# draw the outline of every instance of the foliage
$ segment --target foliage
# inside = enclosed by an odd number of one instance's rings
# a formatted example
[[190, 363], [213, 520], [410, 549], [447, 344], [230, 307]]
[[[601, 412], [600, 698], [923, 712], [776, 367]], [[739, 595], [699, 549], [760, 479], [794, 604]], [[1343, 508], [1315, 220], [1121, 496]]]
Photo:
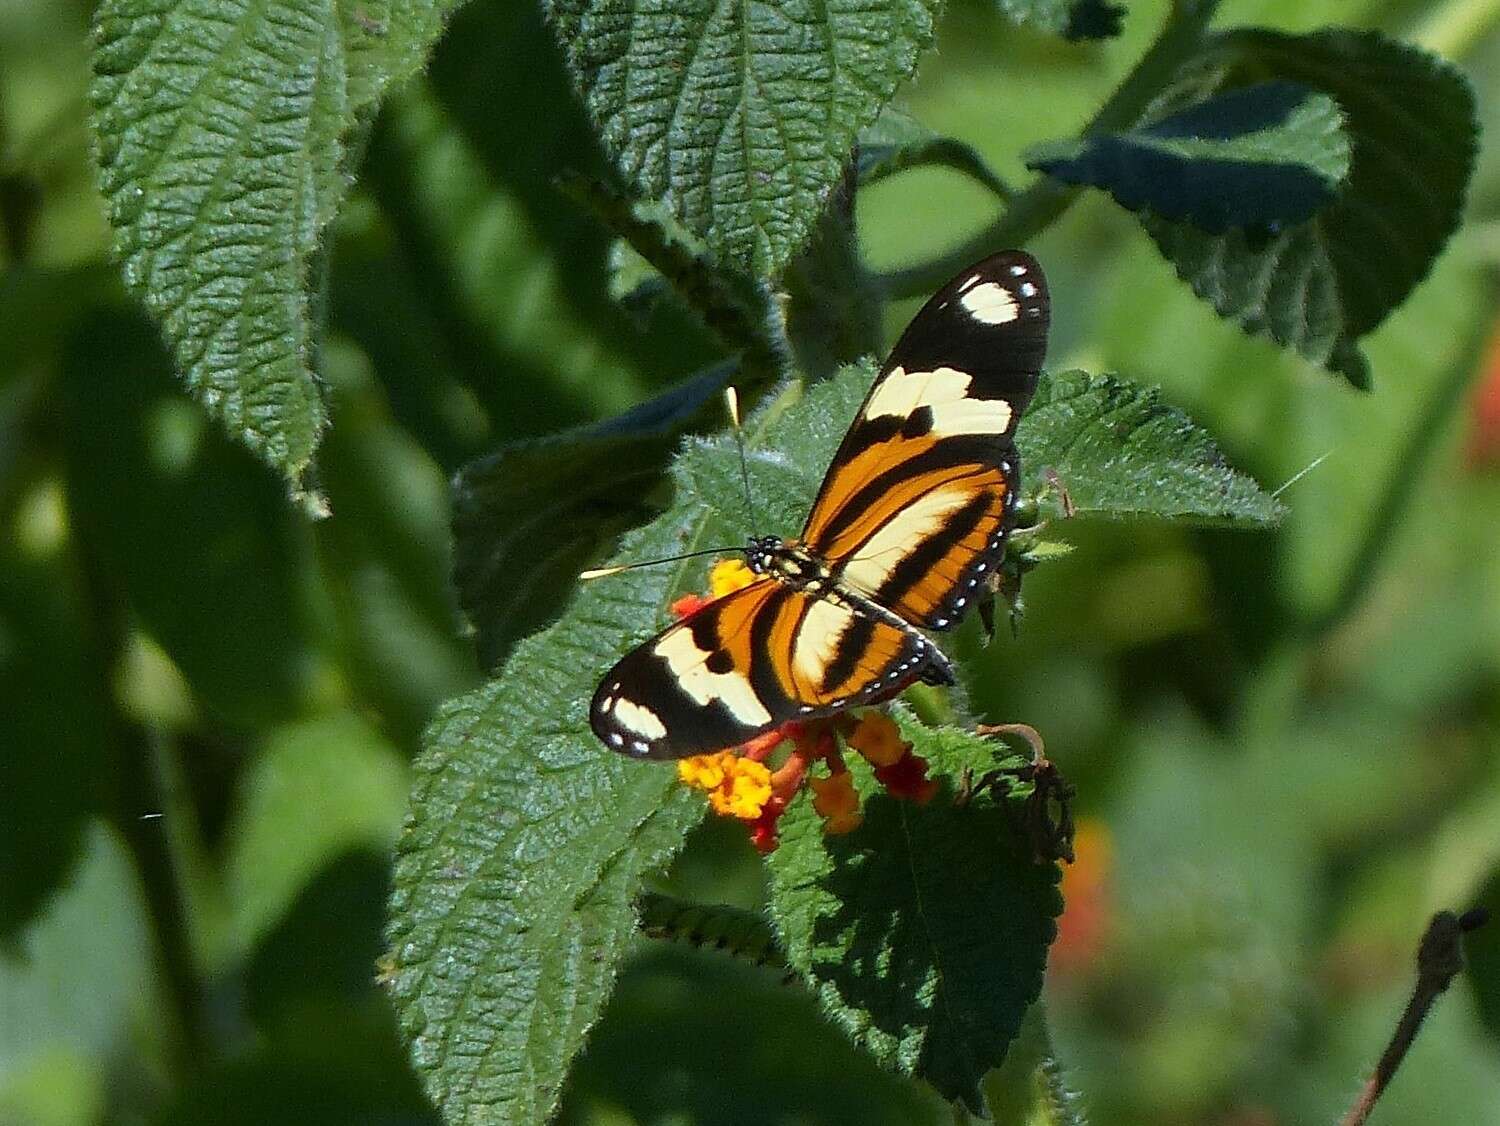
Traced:
[[[185, 3], [65, 0], [0, 14], [0, 855], [1, 1117], [24, 1123], [256, 1121], [939, 1122], [1333, 1121], [1391, 1029], [1427, 915], [1498, 895], [1496, 494], [1486, 418], [1464, 398], [1493, 312], [1495, 168], [1478, 154], [1500, 48], [1489, 2], [923, 0], [717, 5], [664, 0]], [[1001, 245], [1027, 245], [1046, 266], [1055, 305], [1052, 355], [1019, 429], [1025, 620], [986, 644], [976, 623], [939, 639], [961, 669], [961, 690], [914, 689], [893, 712], [939, 786], [926, 805], [891, 799], [851, 754], [864, 822], [838, 836], [798, 797], [765, 859], [662, 765], [625, 761], [593, 739], [584, 711], [602, 668], [667, 621], [674, 596], [704, 589], [702, 558], [578, 584], [582, 568], [793, 534], [911, 299]], [[1442, 1000], [1378, 1112], [1391, 1124], [1481, 1120], [1499, 1096], [1496, 938], [1469, 939], [1472, 991]], [[1033, 791], [972, 782], [1023, 757], [972, 729], [977, 722], [1027, 721], [1077, 788], [1077, 864], [1036, 860]], [[732, 382], [746, 403], [745, 489], [719, 392]]]

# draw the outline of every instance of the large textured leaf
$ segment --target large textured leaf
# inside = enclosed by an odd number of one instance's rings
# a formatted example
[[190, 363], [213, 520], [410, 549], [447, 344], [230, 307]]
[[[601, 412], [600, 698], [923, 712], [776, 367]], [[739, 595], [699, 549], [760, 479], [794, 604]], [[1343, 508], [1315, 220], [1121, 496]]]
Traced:
[[[865, 823], [851, 834], [829, 838], [806, 800], [794, 804], [783, 820], [782, 844], [769, 860], [774, 882], [771, 907], [791, 964], [809, 979], [826, 1012], [883, 1064], [930, 1082], [944, 1096], [979, 1108], [979, 1080], [1001, 1061], [1038, 991], [1061, 903], [1056, 865], [1037, 863], [1006, 804], [993, 801], [988, 792], [965, 807], [954, 807], [951, 788], [923, 807], [880, 794], [861, 761], [854, 766], [865, 796]], [[904, 731], [935, 771], [955, 777], [964, 766], [981, 773], [998, 759], [994, 744], [952, 729], [929, 730], [907, 723]]]
[[1214, 236], [1187, 224], [1149, 218], [1145, 224], [1162, 251], [1199, 296], [1251, 334], [1264, 335], [1364, 387], [1369, 383], [1368, 366], [1356, 340], [1374, 329], [1420, 282], [1455, 228], [1476, 153], [1475, 99], [1467, 80], [1443, 60], [1374, 33], [1331, 30], [1297, 37], [1257, 29], [1223, 33], [1180, 77], [1181, 91], [1202, 92], [1274, 77], [1326, 92], [1339, 102], [1353, 146], [1352, 172], [1335, 202], [1308, 222], [1264, 232], [1233, 229]]
[[516, 443], [465, 467], [454, 480], [454, 578], [462, 607], [476, 629], [480, 660], [486, 668], [496, 667], [517, 641], [552, 619], [574, 587], [578, 570], [599, 560], [619, 534], [661, 512], [667, 463], [686, 425], [727, 378], [730, 369], [717, 368], [654, 401], [602, 425], [531, 442]]
[[[586, 706], [608, 663], [665, 622], [668, 602], [685, 584], [702, 587], [702, 560], [625, 573], [584, 587], [557, 623], [518, 645], [498, 679], [441, 709], [418, 760], [409, 821], [399, 845], [390, 929], [393, 995], [429, 1093], [451, 1121], [537, 1122], [551, 1112], [569, 1063], [609, 992], [634, 916], [633, 902], [643, 875], [664, 863], [703, 814], [702, 800], [678, 790], [673, 769], [627, 761], [601, 746], [587, 727]], [[678, 499], [657, 522], [626, 537], [620, 555], [639, 558], [741, 540], [745, 530], [737, 462], [731, 442], [690, 443], [675, 471]], [[768, 497], [794, 494], [778, 507], [804, 505], [847, 418], [841, 397], [824, 391], [793, 407], [791, 393], [770, 408], [767, 440], [783, 456], [752, 459], [752, 483]], [[707, 502], [728, 505], [727, 519], [709, 508]]]
[[1116, 516], [1156, 516], [1205, 523], [1270, 526], [1279, 520], [1283, 509], [1253, 481], [1230, 468], [1212, 440], [1182, 412], [1162, 402], [1158, 391], [1132, 384], [1113, 376], [1070, 371], [1047, 375], [1021, 424], [1017, 440], [1028, 479], [1049, 468], [1057, 472], [1080, 513]]
[[1330, 97], [1287, 82], [1273, 81], [1223, 93], [1148, 125], [1114, 134], [1093, 134], [1071, 141], [1042, 146], [1028, 154], [1028, 165], [1066, 182], [1104, 188], [1123, 206], [1169, 219], [1188, 221], [1207, 230], [1304, 221], [1330, 200], [1349, 171], [1351, 152], [1338, 106]]
[[321, 236], [349, 182], [348, 134], [358, 121], [369, 116], [386, 85], [415, 71], [438, 34], [447, 0], [353, 4], [314, 0], [104, 0], [97, 14], [92, 94], [97, 160], [127, 281], [163, 325], [183, 375], [200, 402], [301, 491], [326, 415], [316, 371], [317, 330], [310, 277]]
[[619, 168], [644, 195], [666, 200], [689, 228], [702, 235], [719, 255], [758, 274], [776, 274], [810, 229], [853, 147], [858, 130], [872, 122], [899, 82], [913, 73], [919, 53], [932, 39], [936, 0], [783, 0], [775, 5], [703, 0], [688, 4], [657, 0], [547, 0], [577, 84]]

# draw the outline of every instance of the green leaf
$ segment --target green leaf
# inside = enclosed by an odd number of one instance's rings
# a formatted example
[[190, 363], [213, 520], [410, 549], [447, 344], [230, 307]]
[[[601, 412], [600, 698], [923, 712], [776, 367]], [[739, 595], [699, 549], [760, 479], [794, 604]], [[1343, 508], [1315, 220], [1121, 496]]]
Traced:
[[978, 151], [970, 145], [939, 133], [896, 106], [887, 106], [873, 124], [860, 132], [857, 165], [859, 184], [869, 185], [907, 169], [921, 167], [944, 167], [970, 177], [1003, 199], [1010, 198], [1011, 190], [988, 165]]
[[243, 780], [230, 831], [225, 878], [237, 949], [248, 951], [278, 922], [305, 885], [338, 856], [362, 848], [382, 854], [396, 841], [405, 802], [406, 772], [401, 756], [365, 720], [351, 714], [335, 714], [274, 730]]
[[1354, 146], [1351, 173], [1334, 203], [1306, 222], [1265, 232], [1230, 230], [1214, 236], [1187, 224], [1146, 218], [1146, 229], [1196, 294], [1252, 335], [1266, 336], [1364, 387], [1369, 385], [1368, 365], [1357, 343], [1399, 305], [1422, 279], [1456, 227], [1476, 153], [1475, 103], [1469, 82], [1446, 61], [1372, 32], [1330, 30], [1299, 36], [1249, 29], [1220, 34], [1180, 76], [1167, 101], [1275, 77], [1325, 92], [1337, 100]]
[[1064, 182], [1103, 188], [1127, 209], [1149, 212], [1162, 218], [1187, 221], [1210, 232], [1221, 232], [1227, 228], [1302, 222], [1331, 200], [1350, 168], [1351, 149], [1337, 104], [1329, 97], [1285, 81], [1272, 81], [1226, 92], [1148, 125], [1118, 133], [1088, 135], [1076, 140], [1040, 146], [1028, 154], [1028, 165]]
[[1046, 469], [1055, 470], [1080, 513], [1113, 516], [1155, 516], [1201, 523], [1267, 526], [1278, 522], [1284, 509], [1252, 480], [1231, 469], [1210, 437], [1179, 410], [1163, 403], [1158, 390], [1140, 387], [1112, 376], [1071, 371], [1047, 374], [1019, 426], [1017, 440], [1027, 479], [1034, 480]]
[[454, 580], [462, 607], [476, 629], [480, 661], [486, 669], [496, 667], [520, 639], [553, 619], [573, 589], [580, 569], [598, 562], [621, 533], [650, 519], [664, 508], [663, 485], [668, 461], [684, 429], [727, 378], [731, 369], [719, 366], [655, 400], [606, 423], [540, 440], [512, 444], [460, 470], [453, 485]]
[[285, 477], [293, 491], [315, 507], [306, 478], [327, 413], [317, 381], [318, 329], [312, 294], [322, 235], [351, 180], [350, 130], [370, 117], [386, 85], [416, 72], [441, 29], [444, 0], [346, 5], [330, 0], [103, 0], [96, 17], [91, 96], [97, 160], [126, 280], [164, 327], [185, 380], [203, 406]]
[[995, 0], [998, 9], [1013, 22], [1058, 34], [1070, 40], [1084, 40], [1110, 38], [1120, 34], [1124, 7], [1101, 0]]
[[[81, 1102], [104, 1101], [102, 1074], [132, 1036], [144, 1036], [143, 1054], [165, 1049], [163, 1021], [150, 1015], [166, 1011], [153, 968], [158, 954], [136, 875], [126, 849], [113, 832], [96, 823], [84, 834], [83, 845], [67, 882], [15, 942], [0, 951], [0, 1083], [0, 1121], [32, 1122], [28, 1100], [42, 1095], [30, 1078], [42, 1072], [56, 1083], [61, 1064], [83, 1089], [74, 1095]], [[49, 1088], [43, 1105], [56, 1105], [61, 1093]], [[79, 1121], [98, 1119], [102, 1110]]]
[[644, 195], [665, 200], [688, 227], [703, 236], [719, 256], [758, 275], [775, 275], [803, 241], [847, 160], [859, 130], [871, 123], [933, 37], [936, 0], [796, 0], [776, 6], [639, 4], [631, 0], [549, 0], [547, 5], [576, 83], [618, 168]]
[[[414, 746], [439, 702], [473, 686], [477, 679], [472, 643], [455, 629], [450, 532], [449, 481], [428, 448], [395, 420], [384, 387], [376, 382], [364, 355], [336, 336], [330, 340], [325, 363], [331, 402], [341, 424], [329, 432], [319, 454], [319, 479], [339, 518], [319, 522], [310, 529], [317, 546], [320, 575], [336, 629], [339, 663], [358, 705], [379, 715], [387, 736], [399, 745]], [[440, 393], [444, 378], [433, 372], [429, 390]], [[394, 334], [407, 323], [397, 319], [389, 328]]]
[[[861, 759], [852, 763], [863, 797], [864, 824], [851, 834], [829, 837], [806, 797], [795, 802], [782, 820], [782, 844], [768, 859], [773, 879], [771, 909], [791, 965], [808, 978], [827, 1014], [886, 1066], [923, 1079], [947, 1098], [980, 1108], [979, 1080], [1000, 1062], [1041, 986], [1047, 951], [1061, 906], [1056, 865], [1035, 862], [1006, 802], [996, 803], [986, 791], [965, 807], [954, 807], [951, 786], [926, 805], [896, 800], [882, 793]], [[964, 766], [981, 773], [995, 765], [997, 745], [955, 729], [928, 730], [908, 721], [902, 731], [937, 774], [954, 777]]]

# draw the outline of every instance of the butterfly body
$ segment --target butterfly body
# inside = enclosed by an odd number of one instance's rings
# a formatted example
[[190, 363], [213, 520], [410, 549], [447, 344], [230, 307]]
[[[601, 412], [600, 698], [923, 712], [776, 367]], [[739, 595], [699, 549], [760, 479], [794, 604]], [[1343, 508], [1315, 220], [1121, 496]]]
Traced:
[[954, 683], [954, 668], [925, 631], [951, 630], [983, 595], [1001, 562], [1014, 516], [1019, 472], [1013, 429], [1034, 392], [1045, 349], [1050, 304], [1041, 270], [1029, 255], [1009, 250], [969, 267], [935, 294], [908, 326], [880, 372], [831, 463], [800, 537], [757, 536], [744, 551], [755, 580], [666, 629], [628, 654], [603, 678], [590, 708], [591, 727], [607, 746], [639, 758], [677, 758], [731, 747], [793, 719], [810, 719], [890, 698], [915, 681]]

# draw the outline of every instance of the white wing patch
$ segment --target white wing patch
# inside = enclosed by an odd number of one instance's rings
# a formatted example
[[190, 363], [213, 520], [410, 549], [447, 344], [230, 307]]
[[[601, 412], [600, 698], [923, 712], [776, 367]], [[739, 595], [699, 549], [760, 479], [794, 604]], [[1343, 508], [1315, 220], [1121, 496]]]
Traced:
[[963, 293], [959, 300], [960, 305], [976, 320], [988, 325], [1000, 325], [1016, 320], [1020, 312], [1019, 306], [1012, 292], [1002, 284], [995, 282], [988, 282], [969, 289]]
[[970, 374], [947, 366], [928, 371], [907, 372], [899, 367], [892, 370], [879, 386], [867, 405], [865, 418], [888, 416], [906, 418], [921, 407], [931, 408], [932, 416], [931, 432], [939, 436], [1005, 433], [1013, 419], [1010, 404], [1001, 399], [970, 398], [968, 392], [972, 382]]
[[942, 529], [951, 514], [973, 499], [972, 491], [950, 486], [934, 489], [903, 509], [872, 536], [847, 563], [843, 572], [843, 579], [872, 594], [908, 555], [919, 549], [924, 541]]
[[654, 646], [653, 653], [665, 661], [682, 691], [700, 706], [708, 706], [712, 700], [719, 700], [737, 721], [748, 726], [758, 726], [769, 722], [771, 717], [747, 678], [736, 671], [717, 673], [708, 668], [706, 662], [709, 655], [695, 644], [691, 630], [684, 628], [669, 632]]
[[814, 686], [822, 686], [826, 668], [833, 662], [842, 636], [854, 620], [854, 615], [849, 609], [829, 599], [814, 600], [804, 616], [796, 635], [792, 660], [795, 673]]
[[657, 714], [645, 706], [620, 697], [610, 697], [601, 709], [604, 713], [612, 716], [614, 722], [623, 728], [649, 741], [659, 740], [666, 735], [667, 729]]

